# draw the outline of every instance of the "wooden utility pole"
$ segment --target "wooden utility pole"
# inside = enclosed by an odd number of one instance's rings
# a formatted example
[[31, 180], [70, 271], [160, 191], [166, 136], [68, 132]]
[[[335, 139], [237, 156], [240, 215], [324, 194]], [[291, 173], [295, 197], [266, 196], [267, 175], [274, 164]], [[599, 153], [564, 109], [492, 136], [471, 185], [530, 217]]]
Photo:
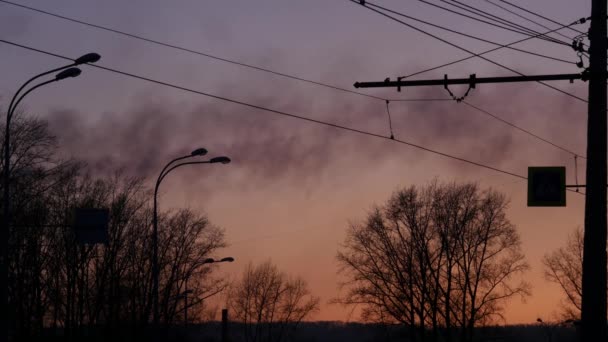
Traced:
[[606, 189], [607, 165], [607, 87], [606, 82], [607, 50], [607, 4], [606, 0], [592, 0], [592, 8], [591, 23], [589, 35], [590, 45], [589, 51], [590, 59], [587, 144], [586, 195], [583, 260], [581, 338], [582, 342], [601, 341], [607, 341], [607, 258], [606, 254], [607, 224], [607, 193]]

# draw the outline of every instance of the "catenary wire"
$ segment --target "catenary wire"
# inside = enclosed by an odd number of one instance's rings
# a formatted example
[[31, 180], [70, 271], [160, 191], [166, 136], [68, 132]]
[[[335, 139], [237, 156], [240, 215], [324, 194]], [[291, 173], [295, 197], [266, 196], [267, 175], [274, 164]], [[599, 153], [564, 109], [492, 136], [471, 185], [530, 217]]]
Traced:
[[[209, 55], [198, 51], [176, 46], [172, 44], [165, 43], [109, 28], [93, 24], [76, 19], [67, 17], [35, 8], [3, 0], [1, 2], [55, 17], [77, 23], [119, 34], [153, 43], [188, 52], [193, 53], [231, 63], [265, 72], [269, 72], [280, 76], [323, 86], [334, 89], [368, 97], [380, 100], [395, 102], [414, 102], [437, 101], [451, 101], [451, 99], [441, 98], [415, 99], [392, 99], [390, 100], [379, 97], [342, 88], [290, 75], [259, 67], [238, 62], [221, 57]], [[517, 127], [510, 123], [506, 122], [502, 119], [497, 119], [517, 128], [525, 132], [529, 133], [527, 130]], [[528, 51], [516, 49], [516, 50], [528, 53]], [[532, 36], [525, 39], [531, 39], [536, 37]], [[498, 118], [495, 114], [490, 117]], [[572, 62], [561, 60], [567, 63], [572, 63]], [[489, 42], [488, 43], [496, 44], [497, 43]], [[546, 56], [542, 56], [548, 58], [553, 58]], [[535, 134], [530, 135], [537, 137]], [[556, 144], [548, 142], [552, 145]], [[539, 33], [538, 35], [544, 35]], [[501, 47], [505, 47], [503, 44]], [[546, 142], [544, 139], [540, 139]]]
[[[50, 12], [29, 6], [24, 5], [5, 0], [0, 0], [0, 2], [57, 18], [102, 30], [116, 34], [158, 45], [171, 48], [205, 57], [252, 69], [291, 79], [316, 85], [336, 90], [379, 100], [387, 100], [387, 99], [372, 95], [308, 79], [241, 62], [180, 46], [149, 38], [104, 26], [94, 24], [77, 19]], [[576, 64], [574, 62], [521, 49], [509, 47], [510, 49], [539, 57], [570, 64]], [[445, 28], [434, 25], [445, 30], [487, 43], [495, 45], [500, 45], [500, 44], [484, 39]], [[404, 101], [413, 101], [419, 99], [407, 99]], [[429, 26], [434, 24], [427, 23]]]
[[[499, 25], [471, 16], [434, 3], [428, 1], [422, 0], [418, 0], [418, 1], [426, 4], [443, 10], [460, 16], [492, 26], [523, 35], [530, 36], [531, 34]], [[546, 37], [541, 35], [536, 38], [557, 44], [562, 45], [569, 46], [569, 44], [563, 42], [551, 37]], [[367, 0], [364, 2], [368, 3]]]
[[[541, 27], [545, 29], [550, 29], [549, 27], [534, 20], [520, 14], [507, 8], [506, 7], [491, 1], [492, 0], [484, 0], [487, 2], [492, 5], [497, 7], [509, 13], [529, 22]], [[558, 35], [569, 40], [573, 40], [573, 37], [568, 36], [560, 32], [556, 32], [554, 33]], [[558, 24], [562, 26], [564, 25], [562, 24]]]
[[[507, 46], [511, 46], [534, 38], [535, 37], [527, 37], [504, 45], [499, 47], [494, 48], [466, 57], [450, 62], [433, 67], [429, 68], [410, 74], [406, 76], [402, 76], [401, 78], [408, 78], [428, 72], [452, 65], [483, 55], [499, 50]], [[565, 27], [574, 25], [576, 23], [571, 23], [573, 24], [566, 25], [543, 33], [548, 34], [565, 28]]]
[[[580, 155], [568, 149], [554, 143], [530, 131], [501, 118], [498, 116], [480, 108], [469, 103], [466, 104], [479, 111], [501, 122], [532, 136], [533, 137], [551, 145], [561, 150], [565, 151], [574, 155]], [[479, 54], [475, 54], [467, 58], [456, 61], [436, 67], [424, 70], [420, 72], [411, 75], [405, 76], [408, 77], [439, 68], [448, 65], [454, 64], [464, 60], [472, 58], [478, 55], [484, 54], [498, 49], [500, 48], [496, 48]], [[515, 44], [532, 38], [534, 37], [528, 37], [510, 44]], [[559, 29], [561, 29], [564, 27], [549, 31], [550, 32], [545, 33], [539, 33], [542, 34], [547, 34]], [[350, 0], [354, 2], [356, 0]], [[556, 88], [556, 89], [561, 91], [560, 89]], [[574, 25], [575, 23], [569, 24]], [[587, 157], [581, 156], [583, 158]], [[515, 71], [513, 72], [519, 73]]]
[[[216, 60], [251, 69], [272, 74], [278, 76], [290, 79], [328, 88], [339, 91], [384, 101], [387, 99], [380, 97], [344, 88], [321, 82], [312, 80], [265, 68], [225, 58], [219, 56], [164, 42], [104, 26], [99, 25], [70, 17], [13, 2], [5, 0], [0, 0], [0, 2], [60, 19], [87, 26], [150, 43], [190, 53]], [[404, 102], [411, 101], [434, 101], [437, 99], [389, 99], [392, 101], [400, 101]]]
[[[487, 19], [499, 22], [503, 22], [506, 24], [512, 25], [520, 29], [528, 32], [527, 35], [538, 35], [540, 32], [537, 31], [525, 26], [508, 20], [500, 17], [491, 13], [477, 8], [462, 2], [455, 0], [439, 0], [442, 2], [450, 5], [470, 13], [474, 15], [478, 15]], [[571, 45], [569, 43], [553, 37], [542, 35], [541, 36], [543, 40], [550, 39], [551, 41], [560, 42], [563, 44]]]
[[[436, 39], [458, 49], [466, 52], [472, 55], [476, 55], [475, 53], [469, 50], [438, 36], [423, 30], [387, 14], [379, 10], [369, 7], [371, 6], [399, 15], [403, 14], [392, 10], [391, 10], [379, 5], [373, 4], [368, 1], [364, 1], [366, 5], [361, 6], [369, 10], [377, 13], [412, 29]], [[567, 92], [542, 81], [536, 81], [539, 83], [563, 94], [579, 100], [579, 101], [587, 103], [588, 101], [576, 95]], [[490, 63], [505, 69], [522, 76], [526, 76], [524, 74], [516, 70], [494, 61], [480, 55], [478, 57]], [[359, 0], [347, 0], [356, 4], [361, 5]]]
[[[407, 15], [400, 12], [398, 15], [408, 19], [414, 21], [433, 27], [452, 33], [476, 40], [503, 48], [507, 48], [515, 51], [539, 57], [573, 65], [577, 63], [574, 62], [555, 57], [537, 53], [530, 51], [512, 47], [513, 46], [508, 46], [476, 36], [465, 33], [448, 28], [444, 26], [439, 25]], [[537, 38], [544, 34], [540, 33], [535, 36], [529, 36], [528, 39]], [[396, 14], [398, 14], [390, 10], [386, 10]]]
[[494, 114], [468, 102], [463, 99], [462, 103], [482, 113], [492, 117], [497, 120], [503, 122], [503, 123], [523, 132], [557, 148], [563, 151], [578, 157], [582, 158], [587, 159], [586, 157], [573, 151], [552, 142], [532, 132], [512, 123]]
[[[245, 67], [250, 68], [288, 78], [334, 89], [381, 100], [388, 100], [383, 98], [319, 82], [310, 80], [295, 76], [278, 72], [271, 70], [207, 54], [197, 51], [166, 43], [161, 42], [132, 34], [102, 26], [93, 24], [53, 13], [28, 6], [4, 0], [0, 0], [0, 2], [59, 18], [119, 34], [176, 49], [192, 53]], [[576, 154], [539, 136], [513, 124], [497, 116], [477, 107], [466, 104], [508, 125], [520, 130], [557, 148], [571, 153]], [[449, 101], [449, 99], [392, 99], [393, 102], [418, 101]], [[560, 61], [568, 63], [573, 63], [571, 62], [518, 49], [514, 50]], [[449, 31], [493, 44], [498, 45], [497, 43], [492, 42], [458, 32], [446, 28], [442, 28]], [[538, 35], [528, 37], [534, 38], [546, 35], [530, 30]], [[436, 25], [427, 22], [427, 24], [438, 27], [440, 27]], [[418, 19], [408, 17], [414, 20]], [[500, 46], [504, 48], [509, 46]], [[542, 19], [550, 20], [545, 18]]]
[[[151, 78], [96, 64], [88, 64], [88, 66], [133, 78], [179, 90], [212, 98], [223, 101], [275, 114], [318, 124], [359, 134], [392, 141], [454, 160], [460, 161], [465, 163], [522, 179], [527, 179], [527, 177], [478, 162], [439, 151], [400, 139], [391, 139], [389, 137], [371, 132], [345, 126], [303, 116], [279, 110], [269, 108], [222, 96], [200, 91], [163, 81], [156, 80]], [[0, 39], [0, 42], [21, 48], [66, 60], [73, 61], [74, 59], [65, 56], [2, 39]]]
[[[518, 9], [538, 17], [555, 24], [562, 25], [561, 23], [557, 21], [542, 15], [526, 9], [522, 7], [505, 0], [497, 0]], [[579, 34], [585, 34], [585, 32], [576, 29], [571, 27], [567, 28]]]

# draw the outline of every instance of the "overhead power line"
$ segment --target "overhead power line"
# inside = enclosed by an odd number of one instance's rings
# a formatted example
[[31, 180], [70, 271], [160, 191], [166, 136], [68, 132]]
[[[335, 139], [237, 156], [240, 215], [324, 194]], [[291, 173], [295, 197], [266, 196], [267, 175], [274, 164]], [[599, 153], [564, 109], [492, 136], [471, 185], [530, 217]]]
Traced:
[[[506, 120], [495, 114], [466, 102], [466, 104], [480, 112], [489, 116], [503, 123], [529, 135], [539, 140], [555, 147], [561, 150], [586, 159], [587, 158], [579, 154], [546, 139], [537, 134]], [[417, 75], [451, 65], [498, 50], [502, 48], [529, 40], [536, 37], [532, 36], [530, 37], [524, 38], [502, 46], [495, 48], [476, 54], [474, 54], [468, 57], [451, 62], [427, 69], [400, 78], [408, 78], [412, 76]], [[575, 24], [577, 22], [567, 25], [563, 25], [559, 28], [553, 29], [543, 33], [539, 33], [539, 35], [545, 35]]]
[[[339, 91], [384, 101], [388, 99], [380, 97], [355, 91], [337, 86], [292, 75], [230, 59], [184, 47], [172, 44], [130, 33], [105, 26], [95, 24], [74, 18], [47, 11], [17, 3], [5, 0], [0, 0], [3, 3], [57, 18], [79, 24], [116, 34], [131, 38], [166, 47], [190, 53], [223, 62], [267, 73], [286, 78], [311, 84]], [[448, 100], [450, 99], [390, 99], [388, 100], [405, 102], [412, 101], [425, 101]]]
[[[4, 0], [0, 0], [1, 2], [43, 14], [87, 26], [99, 29], [113, 33], [159, 45], [195, 54], [244, 67], [251, 68], [258, 71], [267, 72], [275, 75], [322, 86], [333, 89], [384, 101], [389, 100], [384, 98], [339, 87], [291, 75], [260, 67], [243, 63], [226, 58], [212, 55], [198, 51], [168, 43], [162, 42], [111, 28], [90, 23], [77, 19], [68, 17], [54, 13]], [[391, 102], [420, 102], [443, 101], [452, 101], [452, 99], [446, 98], [421, 98], [417, 99], [390, 99]], [[516, 126], [500, 118], [496, 115], [492, 114], [490, 116], [496, 118], [500, 121], [506, 123], [510, 126]], [[548, 33], [544, 33], [536, 36], [531, 36], [517, 42], [519, 42], [534, 38], [541, 35], [545, 35]], [[501, 45], [497, 48], [490, 51], [493, 51], [509, 45]], [[535, 54], [524, 50], [513, 49], [522, 52]], [[500, 45], [493, 42], [488, 41], [481, 39], [491, 44]], [[521, 131], [528, 132], [526, 129], [519, 128]], [[547, 56], [540, 56], [553, 59], [554, 58]], [[480, 39], [476, 37], [470, 36], [471, 38]], [[459, 33], [452, 30], [449, 30], [455, 33]], [[472, 56], [465, 59], [474, 58]], [[561, 60], [568, 63], [572, 62]]]
[[[354, 91], [347, 89], [291, 75], [260, 67], [239, 62], [225, 58], [212, 55], [198, 51], [168, 43], [158, 41], [111, 28], [89, 23], [78, 19], [72, 18], [27, 6], [4, 0], [0, 0], [1, 2], [61, 19], [110, 32], [132, 38], [175, 49], [195, 54], [244, 67], [251, 68], [260, 71], [267, 72], [272, 74], [318, 85], [337, 90], [380, 100], [386, 101], [387, 99]], [[411, 102], [434, 101], [451, 101], [451, 99], [435, 98], [427, 99], [391, 99], [390, 102]], [[515, 125], [497, 117], [499, 116], [490, 113], [490, 116], [510, 126], [516, 127]], [[531, 53], [526, 50], [514, 49], [522, 52]], [[483, 41], [497, 45], [496, 43], [481, 39]], [[517, 127], [520, 131], [527, 132], [527, 130]], [[535, 38], [535, 36], [531, 36], [522, 40]], [[556, 144], [540, 139], [555, 146]], [[540, 55], [541, 57], [552, 58], [552, 57]], [[445, 28], [455, 33], [462, 34], [446, 28]], [[469, 37], [480, 40], [479, 38], [470, 36]], [[561, 60], [562, 62], [572, 63], [572, 62]], [[530, 135], [537, 137], [534, 133]], [[499, 48], [505, 47], [503, 44]], [[548, 33], [538, 34], [543, 35]], [[426, 24], [433, 25], [431, 23]]]
[[[558, 25], [564, 25], [559, 22], [535, 12], [528, 10], [527, 9], [510, 2], [505, 0], [498, 0], [508, 5], [538, 17]], [[571, 27], [567, 27], [571, 30], [578, 33], [579, 34], [585, 34], [585, 32], [576, 29]]]
[[[445, 67], [452, 65], [483, 55], [499, 50], [503, 48], [527, 41], [536, 37], [532, 36], [526, 38], [520, 39], [507, 44], [478, 53], [450, 62], [446, 63], [433, 67], [422, 70], [405, 76], [401, 76], [401, 78], [408, 78]], [[570, 25], [564, 25], [564, 26], [542, 33], [546, 35], [557, 31], [563, 29]]]
[[[273, 109], [222, 96], [196, 90], [167, 82], [157, 80], [147, 77], [95, 64], [89, 64], [89, 66], [114, 73], [133, 78], [179, 90], [212, 98], [223, 101], [283, 116], [318, 124], [359, 134], [396, 142], [400, 144], [412, 147], [441, 156], [504, 174], [521, 179], [527, 179], [527, 177], [478, 162], [439, 151], [400, 139], [392, 139], [389, 137], [371, 132], [357, 129], [345, 126], [311, 118], [283, 111]], [[5, 40], [0, 38], [0, 42], [69, 61], [73, 61], [74, 59], [54, 53]]]
[[460, 101], [470, 107], [501, 122], [525, 133], [554, 147], [563, 151], [571, 154], [578, 157], [586, 159], [586, 157], [566, 148], [556, 144], [532, 132], [510, 122], [494, 114], [468, 102], [466, 100]]
[[[489, 20], [496, 21], [500, 23], [504, 23], [510, 25], [526, 32], [528, 36], [537, 35], [541, 32], [537, 31], [525, 26], [500, 17], [489, 12], [480, 9], [459, 1], [455, 0], [439, 0], [442, 2], [450, 5], [465, 11], [469, 13], [483, 17]], [[541, 39], [548, 40], [565, 45], [570, 45], [568, 40], [565, 42], [559, 39], [545, 35], [541, 35]]]
[[[520, 14], [496, 3], [491, 1], [492, 0], [485, 0], [486, 2], [507, 12], [520, 18], [532, 23], [545, 29], [550, 29], [549, 27], [534, 20]], [[553, 32], [556, 34], [571, 41], [574, 38], [558, 32]], [[564, 27], [563, 23], [558, 25]]]
[[[422, 0], [417, 0], [423, 3], [460, 16], [479, 22], [495, 27], [499, 28], [516, 33], [524, 35], [529, 36], [533, 35], [533, 33], [527, 32], [521, 30], [510, 28], [480, 19], [445, 7], [428, 1]], [[540, 35], [542, 36], [536, 37], [543, 40], [561, 45], [569, 46], [569, 44], [560, 41], [554, 38], [544, 36]]]
[[[436, 39], [458, 49], [480, 58], [490, 63], [522, 76], [526, 76], [523, 73], [487, 58], [473, 52], [436, 35], [430, 33], [387, 14], [381, 11], [381, 10], [402, 16], [402, 13], [371, 3], [367, 0], [362, 3], [364, 3], [363, 7], [369, 10], [377, 13], [392, 20], [410, 28], [424, 34]], [[545, 82], [539, 81], [539, 83], [563, 94], [579, 100], [579, 101], [587, 103], [588, 101], [580, 97], [553, 86]], [[347, 0], [356, 4], [361, 5], [361, 0]], [[378, 8], [382, 10], [374, 9]], [[576, 24], [576, 22], [570, 25]]]
[[[504, 48], [531, 55], [543, 58], [574, 65], [577, 63], [570, 61], [542, 54], [541, 54], [526, 50], [512, 47], [512, 46], [502, 44], [469, 34], [458, 31], [420, 19], [401, 13], [398, 14], [398, 15], [411, 20], [433, 27], [472, 39]], [[543, 35], [539, 33], [537, 36], [529, 36], [528, 39], [537, 38]], [[393, 12], [396, 14], [398, 12]], [[391, 10], [387, 10], [391, 12]]]

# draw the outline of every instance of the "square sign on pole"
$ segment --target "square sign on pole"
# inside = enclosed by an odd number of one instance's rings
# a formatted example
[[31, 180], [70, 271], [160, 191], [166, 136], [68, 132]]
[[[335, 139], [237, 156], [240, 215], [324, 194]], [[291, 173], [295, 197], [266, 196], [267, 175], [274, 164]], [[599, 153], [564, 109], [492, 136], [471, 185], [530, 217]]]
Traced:
[[535, 207], [561, 207], [566, 206], [566, 186], [565, 182], [566, 178], [566, 171], [565, 167], [528, 167], [528, 206]]
[[75, 208], [73, 215], [73, 228], [76, 239], [79, 244], [108, 244], [109, 209], [90, 208]]

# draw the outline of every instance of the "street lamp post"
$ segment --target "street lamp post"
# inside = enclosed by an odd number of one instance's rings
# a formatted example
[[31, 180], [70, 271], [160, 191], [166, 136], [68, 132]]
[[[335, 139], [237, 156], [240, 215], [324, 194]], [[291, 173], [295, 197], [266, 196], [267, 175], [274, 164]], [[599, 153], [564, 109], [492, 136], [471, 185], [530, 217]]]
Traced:
[[[93, 63], [97, 62], [101, 57], [98, 53], [90, 53], [77, 58], [73, 63], [41, 73], [27, 80], [17, 91], [14, 95], [9, 105], [6, 118], [4, 142], [3, 203], [3, 227], [0, 239], [0, 283], [2, 315], [0, 318], [2, 331], [0, 341], [8, 341], [8, 321], [9, 317], [8, 308], [8, 245], [10, 219], [10, 193], [9, 189], [10, 183], [10, 126], [11, 120], [19, 103], [31, 92], [45, 85], [65, 79], [80, 76], [81, 70], [75, 67], [82, 64]], [[32, 82], [40, 78], [53, 73], [57, 73], [53, 79], [39, 83], [22, 93], [23, 90]]]
[[[193, 291], [188, 289], [188, 281], [189, 277], [187, 277], [185, 281], [185, 291], [182, 293], [184, 297], [184, 326], [187, 327], [188, 323], [188, 294], [194, 293], [193, 292]], [[216, 260], [212, 258], [208, 258], [203, 261], [202, 264], [218, 263], [225, 262], [233, 262], [235, 258], [231, 257], [226, 257], [219, 260]]]
[[199, 156], [203, 156], [207, 154], [207, 150], [203, 148], [200, 148], [193, 151], [188, 155], [176, 158], [167, 163], [161, 171], [157, 179], [154, 192], [153, 215], [153, 255], [152, 259], [153, 269], [153, 321], [155, 328], [159, 328], [159, 274], [160, 272], [158, 260], [158, 220], [157, 211], [158, 203], [157, 198], [159, 186], [164, 178], [172, 171], [182, 166], [197, 164], [213, 164], [217, 163], [226, 164], [230, 163], [230, 158], [224, 156], [216, 157], [206, 161], [197, 161], [176, 163], [179, 161], [190, 158]]

